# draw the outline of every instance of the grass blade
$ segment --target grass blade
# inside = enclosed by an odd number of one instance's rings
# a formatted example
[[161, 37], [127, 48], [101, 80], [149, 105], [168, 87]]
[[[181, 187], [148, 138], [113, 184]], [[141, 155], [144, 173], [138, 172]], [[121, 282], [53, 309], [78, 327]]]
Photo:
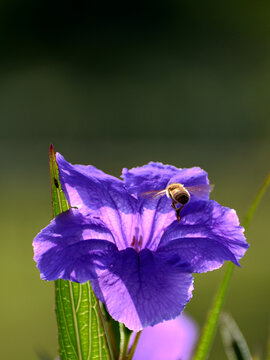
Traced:
[[221, 314], [220, 320], [221, 324], [220, 331], [221, 331], [221, 335], [226, 353], [229, 360], [253, 360], [244, 337], [241, 332], [236, 323], [230, 315], [226, 313]]

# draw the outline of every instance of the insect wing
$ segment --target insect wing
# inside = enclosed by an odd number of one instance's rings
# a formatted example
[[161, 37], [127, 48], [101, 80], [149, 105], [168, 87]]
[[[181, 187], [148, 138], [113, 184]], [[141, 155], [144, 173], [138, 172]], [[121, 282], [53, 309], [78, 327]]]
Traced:
[[199, 184], [201, 185], [197, 185], [186, 187], [185, 188], [190, 194], [199, 198], [203, 198], [207, 197], [208, 198], [210, 192], [212, 191], [213, 187], [212, 185], [206, 184]]
[[163, 190], [151, 191], [150, 191], [142, 193], [141, 196], [146, 198], [155, 199], [162, 196], [166, 194], [166, 189]]

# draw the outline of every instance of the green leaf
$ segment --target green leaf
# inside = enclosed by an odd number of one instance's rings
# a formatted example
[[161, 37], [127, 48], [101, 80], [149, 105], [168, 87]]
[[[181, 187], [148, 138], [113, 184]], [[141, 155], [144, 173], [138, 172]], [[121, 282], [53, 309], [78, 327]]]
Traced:
[[[58, 327], [59, 353], [61, 360], [88, 360], [93, 359], [106, 360], [114, 359], [110, 350], [109, 341], [106, 331], [106, 325], [100, 310], [99, 302], [93, 293], [90, 282], [83, 284], [76, 283], [59, 279], [55, 283], [55, 300], [56, 308], [55, 308]], [[70, 207], [62, 190], [59, 178], [59, 173], [54, 150], [52, 144], [50, 147], [50, 168], [52, 201], [52, 213], [53, 217], [69, 209]]]
[[220, 321], [220, 329], [222, 338], [227, 356], [229, 360], [253, 360], [251, 355], [244, 337], [238, 327], [236, 323], [230, 315], [226, 313], [221, 314]]
[[[196, 353], [193, 359], [196, 360], [203, 360], [208, 358], [208, 354], [214, 337], [217, 324], [219, 317], [225, 298], [231, 276], [234, 268], [234, 264], [230, 262], [227, 266], [224, 276], [218, 289], [212, 306], [208, 315], [203, 331]], [[267, 188], [270, 183], [270, 175], [269, 173], [264, 182], [258, 192], [254, 200], [249, 209], [245, 219], [243, 227], [247, 230], [249, 224], [259, 203], [265, 192]]]
[[223, 313], [220, 317], [220, 327], [221, 335], [224, 345], [227, 356], [229, 360], [253, 360], [251, 355], [244, 337], [236, 323], [232, 317], [227, 313]]
[[49, 163], [50, 169], [51, 189], [52, 211], [52, 216], [53, 218], [57, 215], [63, 212], [68, 210], [70, 207], [68, 203], [62, 190], [61, 185], [59, 179], [59, 175], [58, 166], [56, 161], [55, 152], [53, 147], [51, 144], [50, 149], [50, 159]]

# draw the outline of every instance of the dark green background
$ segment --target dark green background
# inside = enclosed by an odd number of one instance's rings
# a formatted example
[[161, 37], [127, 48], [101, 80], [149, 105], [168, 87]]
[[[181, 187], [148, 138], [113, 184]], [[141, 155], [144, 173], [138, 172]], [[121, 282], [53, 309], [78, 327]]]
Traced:
[[[78, 2], [28, 1], [1, 1], [0, 6], [0, 33], [1, 55], [0, 59], [1, 179], [1, 240], [0, 263], [2, 276], [0, 325], [1, 359], [36, 359], [38, 351], [56, 355], [57, 342], [53, 303], [53, 284], [39, 280], [39, 274], [32, 259], [32, 240], [38, 231], [47, 224], [51, 216], [48, 165], [48, 152], [50, 143], [70, 161], [76, 163], [92, 164], [116, 176], [120, 174], [122, 168], [141, 165], [151, 160], [158, 160], [180, 167], [200, 166], [208, 171], [210, 179], [215, 186], [212, 197], [224, 205], [235, 208], [242, 220], [260, 184], [269, 171], [270, 137], [270, 3], [266, 1], [187, 2], [177, 1], [151, 2]], [[269, 256], [270, 250], [269, 227], [269, 205], [270, 195], [268, 191], [250, 226], [248, 237], [251, 247], [242, 262], [242, 269], [236, 269], [227, 298], [226, 306], [240, 325], [253, 353], [265, 355], [269, 324]], [[212, 273], [196, 276], [194, 297], [186, 309], [202, 325], [223, 269]], [[210, 359], [225, 359], [218, 335]]]

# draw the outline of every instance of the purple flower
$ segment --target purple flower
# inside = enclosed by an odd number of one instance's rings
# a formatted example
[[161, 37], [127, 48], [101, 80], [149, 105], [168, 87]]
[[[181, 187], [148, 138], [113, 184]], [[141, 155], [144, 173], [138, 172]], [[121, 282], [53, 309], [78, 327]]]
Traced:
[[112, 317], [134, 331], [138, 331], [147, 326], [172, 319], [179, 315], [192, 296], [193, 284], [192, 272], [199, 273], [218, 269], [227, 259], [238, 265], [238, 261], [244, 254], [248, 246], [235, 211], [220, 205], [209, 198], [210, 186], [208, 192], [198, 196], [191, 194], [190, 200], [181, 211], [181, 221], [177, 221], [176, 212], [171, 206], [171, 200], [164, 196], [153, 199], [141, 195], [146, 192], [165, 189], [170, 183], [179, 183], [187, 187], [205, 184], [209, 184], [206, 172], [199, 168], [181, 169], [159, 163], [152, 163], [129, 170], [123, 169], [122, 180], [106, 174], [92, 166], [71, 165], [61, 155], [56, 154], [61, 185], [69, 203], [74, 208], [58, 216], [34, 238], [34, 257], [43, 279], [49, 280], [64, 279], [82, 283], [90, 280], [96, 296], [105, 303], [108, 311]]
[[[190, 360], [197, 340], [198, 332], [198, 328], [192, 319], [183, 314], [175, 319], [158, 324], [153, 327], [148, 327], [143, 330], [136, 348], [133, 359], [136, 360], [179, 360]], [[132, 336], [134, 339], [134, 332]]]

